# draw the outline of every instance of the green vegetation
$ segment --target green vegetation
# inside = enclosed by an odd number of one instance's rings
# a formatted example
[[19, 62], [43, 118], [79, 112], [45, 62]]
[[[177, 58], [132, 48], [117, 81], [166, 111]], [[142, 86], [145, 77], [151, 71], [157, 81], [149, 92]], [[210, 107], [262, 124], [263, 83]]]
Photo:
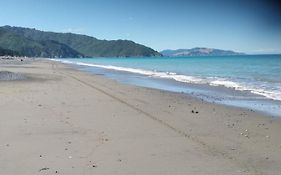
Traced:
[[0, 47], [0, 56], [20, 56], [20, 54], [18, 52], [7, 49], [4, 49]]
[[89, 36], [70, 33], [63, 33], [45, 32], [33, 29], [18, 27], [3, 26], [5, 27], [0, 27], [0, 45], [3, 49], [7, 49], [18, 52], [20, 54], [25, 56], [44, 57], [91, 57], [138, 57], [160, 56], [162, 55], [152, 49], [142, 45], [126, 40], [114, 40], [110, 41], [104, 40], [100, 40]]

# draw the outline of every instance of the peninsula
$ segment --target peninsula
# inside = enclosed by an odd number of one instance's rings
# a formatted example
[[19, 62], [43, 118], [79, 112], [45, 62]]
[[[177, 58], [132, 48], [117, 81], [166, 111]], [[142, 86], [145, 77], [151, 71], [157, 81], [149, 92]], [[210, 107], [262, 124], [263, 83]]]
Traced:
[[221, 56], [238, 55], [244, 55], [244, 53], [236, 52], [229, 50], [225, 50], [209, 48], [200, 47], [196, 47], [196, 48], [189, 49], [185, 49], [169, 50], [165, 50], [161, 51], [161, 55], [162, 54], [165, 56], [174, 57], [191, 56]]
[[18, 27], [4, 26], [0, 28], [0, 53], [6, 53], [16, 55], [31, 57], [63, 58], [66, 57], [76, 58], [87, 57], [144, 57], [161, 56], [161, 54], [154, 50], [150, 48], [140, 44], [134, 42], [129, 40], [100, 40], [96, 38], [90, 36], [71, 33], [64, 33], [46, 32], [34, 29], [28, 28]]

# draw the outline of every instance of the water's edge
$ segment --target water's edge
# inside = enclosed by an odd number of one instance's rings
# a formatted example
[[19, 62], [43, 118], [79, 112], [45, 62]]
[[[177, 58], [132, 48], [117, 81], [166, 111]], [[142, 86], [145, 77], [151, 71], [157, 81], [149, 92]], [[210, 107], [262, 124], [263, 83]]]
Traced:
[[60, 60], [50, 59], [53, 61], [58, 61], [65, 64], [71, 65], [75, 68], [79, 70], [101, 75], [116, 80], [121, 83], [129, 84], [144, 87], [169, 91], [174, 92], [184, 93], [196, 98], [202, 100], [209, 102], [214, 103], [230, 106], [239, 107], [260, 112], [264, 114], [273, 116], [274, 117], [281, 117], [281, 102], [267, 98], [257, 94], [254, 94], [247, 90], [243, 91], [238, 91], [233, 88], [229, 88], [219, 85], [215, 86], [211, 86], [204, 84], [194, 84], [190, 82], [184, 82], [173, 81], [173, 79], [157, 77], [150, 76], [136, 72], [130, 72], [122, 70], [110, 69], [101, 65], [95, 66], [91, 66], [87, 64], [79, 64], [71, 62], [64, 60]]

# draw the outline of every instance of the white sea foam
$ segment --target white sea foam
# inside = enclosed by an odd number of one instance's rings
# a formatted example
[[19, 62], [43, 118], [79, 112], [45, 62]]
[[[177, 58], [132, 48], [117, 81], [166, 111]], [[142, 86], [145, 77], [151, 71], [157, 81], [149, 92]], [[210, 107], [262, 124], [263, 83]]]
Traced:
[[111, 70], [127, 72], [144, 75], [155, 78], [159, 78], [170, 79], [180, 82], [186, 83], [203, 84], [208, 84], [212, 86], [223, 86], [228, 88], [232, 88], [236, 90], [243, 91], [248, 91], [254, 94], [260, 95], [266, 97], [270, 99], [277, 100], [281, 101], [281, 89], [279, 90], [268, 90], [261, 88], [254, 87], [245, 85], [241, 83], [232, 81], [227, 79], [219, 78], [200, 78], [192, 76], [182, 75], [172, 72], [161, 72], [154, 70], [155, 71], [132, 68], [121, 67], [109, 65], [101, 65], [89, 63], [78, 62], [66, 60], [52, 59], [51, 60], [69, 64], [77, 64], [75, 65], [94, 67], [107, 69]]
[[281, 92], [279, 91], [271, 91], [260, 89], [251, 89], [250, 91], [255, 94], [261, 95], [274, 100], [278, 100], [281, 101]]
[[274, 100], [278, 100], [281, 101], [281, 91], [276, 90], [272, 90], [270, 91], [265, 89], [249, 86], [251, 85], [243, 85], [240, 83], [227, 80], [223, 79], [220, 79], [212, 81], [209, 84], [213, 86], [224, 86], [228, 88], [234, 88], [235, 90], [244, 91], [248, 91], [254, 94], [260, 95]]
[[232, 81], [227, 80], [223, 79], [216, 79], [218, 80], [211, 81], [209, 84], [213, 86], [224, 86], [230, 88], [234, 88], [238, 89], [242, 88], [239, 84]]

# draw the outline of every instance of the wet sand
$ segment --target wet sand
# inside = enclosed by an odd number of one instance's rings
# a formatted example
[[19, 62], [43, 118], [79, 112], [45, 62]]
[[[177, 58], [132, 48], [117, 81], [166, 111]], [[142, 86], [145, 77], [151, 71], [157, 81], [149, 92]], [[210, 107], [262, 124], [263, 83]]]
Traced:
[[75, 70], [66, 65], [55, 62], [37, 60], [37, 61], [19, 64], [15, 63], [6, 64], [0, 61], [0, 71], [6, 71], [24, 75], [27, 79], [11, 81], [0, 81], [0, 174], [10, 175], [51, 174], [141, 174], [208, 174], [212, 175], [225, 174], [258, 174], [275, 175], [281, 173], [281, 122], [279, 118], [274, 118], [245, 109], [235, 108], [204, 102], [185, 95], [121, 84], [100, 75], [93, 75]]

